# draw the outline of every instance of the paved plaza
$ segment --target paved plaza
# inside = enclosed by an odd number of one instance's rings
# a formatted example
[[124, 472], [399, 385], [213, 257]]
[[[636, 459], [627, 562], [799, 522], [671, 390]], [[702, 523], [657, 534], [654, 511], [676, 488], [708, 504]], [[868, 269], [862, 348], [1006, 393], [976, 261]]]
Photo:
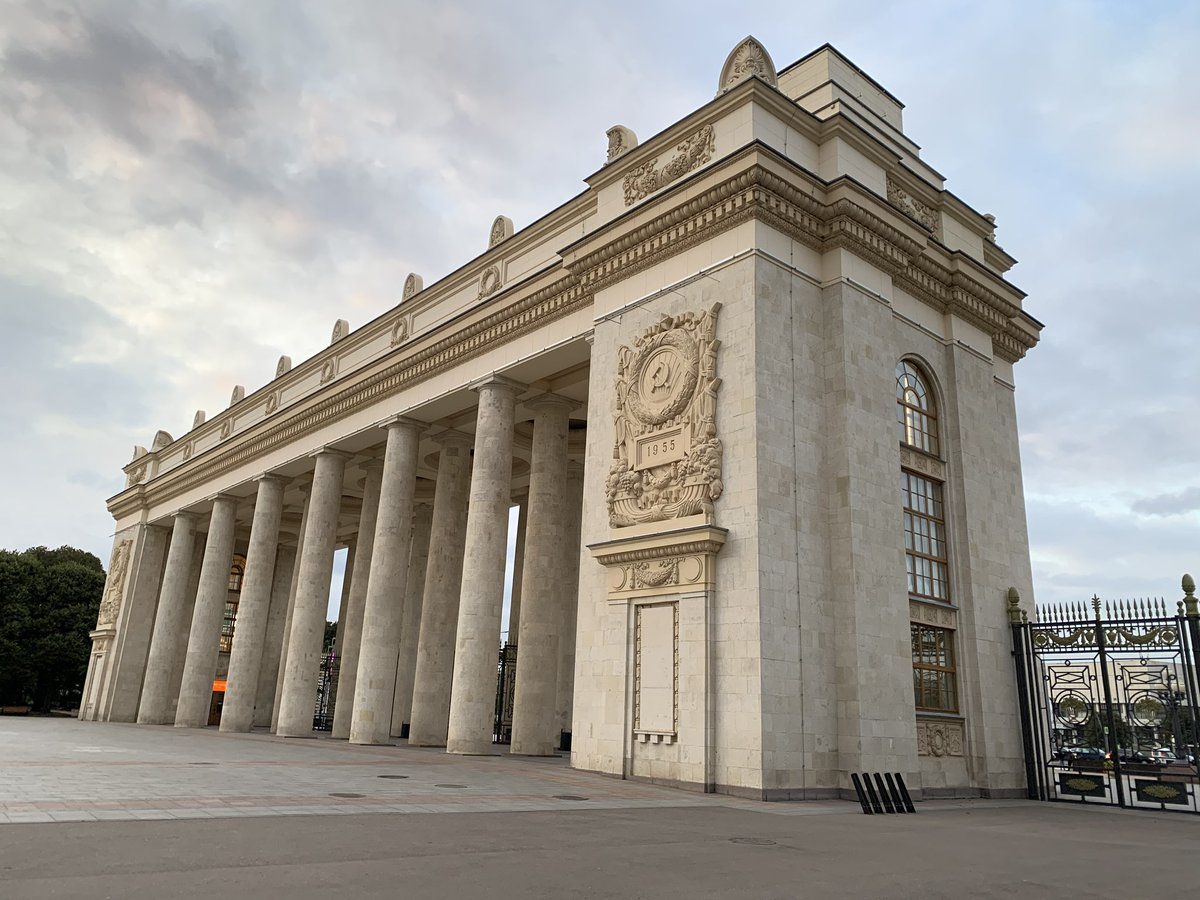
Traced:
[[575, 771], [562, 760], [456, 756], [404, 747], [363, 747], [326, 739], [303, 740], [56, 719], [1, 719], [0, 732], [0, 898], [195, 898], [258, 890], [265, 897], [308, 898], [344, 893], [361, 897], [652, 897], [1143, 897], [1194, 894], [1200, 873], [1196, 852], [1200, 822], [1192, 817], [1020, 802], [938, 802], [919, 804], [917, 816], [864, 817], [852, 803], [763, 803], [680, 791]]

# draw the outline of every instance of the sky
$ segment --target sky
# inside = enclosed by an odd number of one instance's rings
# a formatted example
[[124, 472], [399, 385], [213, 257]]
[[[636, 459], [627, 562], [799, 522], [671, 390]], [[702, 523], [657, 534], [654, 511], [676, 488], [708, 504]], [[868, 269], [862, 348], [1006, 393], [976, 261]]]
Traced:
[[195, 409], [222, 410], [235, 383], [252, 391], [270, 380], [281, 353], [301, 361], [322, 348], [337, 317], [359, 326], [395, 305], [409, 270], [431, 283], [480, 251], [492, 219], [502, 212], [522, 227], [577, 193], [605, 158], [607, 128], [620, 122], [647, 138], [711, 99], [725, 55], [748, 33], [763, 41], [779, 69], [828, 41], [905, 103], [905, 130], [957, 197], [997, 218], [998, 242], [1020, 262], [1007, 276], [1029, 295], [1025, 308], [1046, 325], [1041, 342], [1016, 369], [1025, 491], [1037, 600], [1044, 602], [1154, 595], [1177, 599], [1182, 572], [1200, 573], [1200, 314], [1194, 266], [1200, 255], [1200, 83], [1192, 65], [1200, 37], [1200, 3], [975, 2], [493, 3], [88, 0], [83, 3], [0, 0], [0, 492], [0, 548], [74, 544], [109, 560], [113, 528], [104, 501], [123, 487], [122, 465], [162, 427], [177, 437], [189, 429]]

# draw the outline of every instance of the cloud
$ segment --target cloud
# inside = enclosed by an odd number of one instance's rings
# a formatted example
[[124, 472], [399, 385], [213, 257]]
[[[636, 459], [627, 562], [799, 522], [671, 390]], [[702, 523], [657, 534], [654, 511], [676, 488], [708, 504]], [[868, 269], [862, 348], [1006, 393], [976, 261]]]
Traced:
[[1163, 494], [1137, 500], [1131, 504], [1131, 509], [1135, 512], [1152, 516], [1178, 516], [1193, 512], [1200, 511], [1200, 486], [1194, 486], [1178, 492]]
[[[521, 227], [575, 195], [604, 159], [606, 128], [624, 123], [645, 139], [711, 99], [724, 55], [746, 32], [758, 35], [782, 67], [828, 39], [906, 103], [905, 128], [960, 198], [998, 217], [1000, 243], [1022, 261], [1009, 276], [1029, 293], [1027, 308], [1047, 324], [1042, 343], [1015, 370], [1038, 595], [1138, 594], [1199, 566], [1193, 425], [1200, 417], [1193, 362], [1200, 335], [1192, 262], [1200, 235], [1191, 200], [1200, 193], [1193, 47], [1200, 43], [1200, 8], [1193, 4], [977, 4], [932, 0], [918, 19], [901, 3], [866, 4], [853, 15], [836, 2], [610, 4], [375, 2], [188, 3], [165, 0], [7, 3], [0, 52], [0, 347], [8, 417], [0, 442], [6, 497], [23, 514], [0, 521], [0, 546], [76, 543], [107, 559], [111, 524], [102, 499], [122, 485], [120, 466], [161, 427], [179, 435], [197, 408], [223, 409], [235, 382], [252, 390], [269, 380], [280, 353], [299, 361], [322, 347], [337, 317], [358, 325], [393, 306], [408, 270], [432, 282], [484, 249], [491, 220], [503, 212]], [[936, 65], [920, 50], [937, 41]]]

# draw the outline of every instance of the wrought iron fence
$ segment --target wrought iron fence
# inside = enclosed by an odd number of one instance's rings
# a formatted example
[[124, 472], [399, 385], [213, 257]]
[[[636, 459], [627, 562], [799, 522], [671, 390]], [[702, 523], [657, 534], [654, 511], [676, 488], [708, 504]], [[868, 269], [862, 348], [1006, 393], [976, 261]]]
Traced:
[[332, 729], [340, 666], [340, 656], [334, 652], [322, 654], [318, 676], [313, 725], [313, 731], [330, 732]]
[[1123, 807], [1200, 812], [1200, 610], [1191, 576], [1183, 576], [1184, 596], [1173, 613], [1162, 599], [1103, 601], [1037, 607], [1034, 620], [1029, 622], [1015, 590], [1009, 592], [1009, 615], [1013, 636], [1029, 797], [1034, 799], [1105, 803]]

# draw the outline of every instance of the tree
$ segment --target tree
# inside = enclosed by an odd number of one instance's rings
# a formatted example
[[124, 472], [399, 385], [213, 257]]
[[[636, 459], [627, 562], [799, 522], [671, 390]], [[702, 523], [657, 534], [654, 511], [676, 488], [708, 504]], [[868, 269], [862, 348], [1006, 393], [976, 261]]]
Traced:
[[99, 559], [85, 551], [65, 546], [54, 550], [38, 546], [19, 553], [0, 550], [0, 703], [8, 705], [30, 705], [37, 711], [48, 711], [52, 705], [75, 701], [82, 690], [90, 651], [89, 631], [95, 624], [106, 575]]
[[322, 652], [327, 653], [333, 652], [337, 628], [337, 622], [330, 621], [326, 621], [325, 625]]
[[[1108, 738], [1104, 730], [1108, 723], [1107, 710], [1102, 707], [1097, 710], [1093, 710], [1084, 728], [1084, 739], [1087, 746], [1108, 750], [1111, 749]], [[1117, 748], [1125, 748], [1132, 746], [1130, 728], [1118, 713], [1114, 712], [1113, 718]]]

